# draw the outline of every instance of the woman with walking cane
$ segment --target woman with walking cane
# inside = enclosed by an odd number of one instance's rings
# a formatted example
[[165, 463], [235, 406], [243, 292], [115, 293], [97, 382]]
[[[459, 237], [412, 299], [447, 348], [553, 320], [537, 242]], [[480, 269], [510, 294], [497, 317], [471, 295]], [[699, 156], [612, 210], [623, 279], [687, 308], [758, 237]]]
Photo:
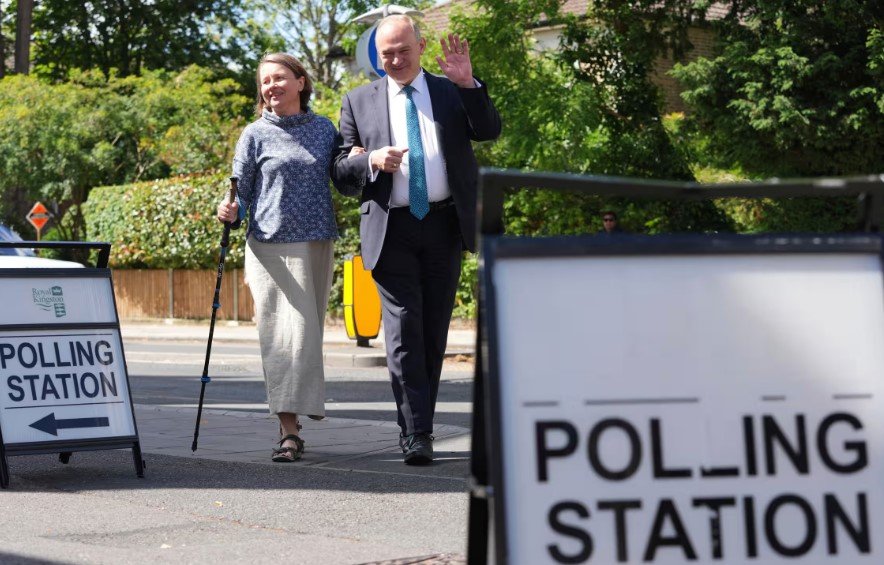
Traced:
[[[291, 462], [299, 459], [304, 451], [299, 414], [314, 419], [323, 419], [325, 394], [322, 347], [324, 322], [333, 273], [333, 244], [337, 231], [329, 186], [333, 152], [339, 143], [339, 135], [331, 121], [312, 112], [308, 106], [313, 85], [301, 63], [289, 54], [275, 53], [262, 57], [257, 70], [258, 99], [256, 108], [258, 119], [245, 128], [237, 144], [233, 164], [233, 178], [237, 179], [237, 202], [218, 204], [217, 218], [237, 228], [248, 212], [245, 265], [246, 277], [256, 305], [256, 316], [269, 409], [280, 419], [280, 437], [271, 459], [277, 462]], [[358, 189], [336, 184], [341, 193], [356, 193]]]

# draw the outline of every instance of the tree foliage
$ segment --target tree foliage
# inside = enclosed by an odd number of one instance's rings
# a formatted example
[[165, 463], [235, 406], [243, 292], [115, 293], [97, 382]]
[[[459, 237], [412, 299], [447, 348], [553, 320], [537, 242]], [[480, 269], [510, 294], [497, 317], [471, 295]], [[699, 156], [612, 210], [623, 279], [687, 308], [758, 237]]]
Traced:
[[738, 166], [753, 176], [815, 176], [878, 173], [884, 170], [884, 47], [881, 29], [881, 2], [870, 0], [849, 0], [837, 2], [757, 0], [733, 3], [729, 17], [713, 23], [718, 35], [717, 56], [677, 67], [674, 75], [688, 86], [684, 96], [691, 109], [690, 120], [698, 134], [706, 140], [710, 156], [726, 167]]
[[[265, 4], [266, 18], [273, 21], [273, 30], [284, 39], [286, 49], [299, 58], [314, 81], [332, 89], [338, 88], [344, 78], [344, 70], [341, 56], [353, 53], [357, 39], [367, 26], [350, 22], [353, 18], [377, 7], [377, 3], [369, 0], [268, 0]], [[396, 2], [400, 6], [420, 8], [431, 5], [431, 0], [401, 0]]]
[[[662, 117], [662, 97], [649, 78], [656, 57], [688, 49], [686, 27], [701, 14], [704, 3], [687, 0], [591, 0], [586, 17], [564, 18], [560, 0], [476, 0], [474, 11], [453, 10], [452, 29], [470, 40], [475, 75], [486, 82], [504, 121], [501, 140], [476, 146], [481, 163], [495, 167], [682, 180], [710, 165], [754, 177], [882, 172], [884, 42], [871, 1], [823, 3], [757, 0], [733, 3], [731, 15], [715, 25], [720, 37], [718, 56], [678, 68], [678, 77], [690, 87], [685, 97], [695, 110], [684, 120]], [[82, 3], [46, 0], [38, 4], [35, 46], [39, 74], [52, 80], [15, 76], [0, 80], [0, 217], [22, 230], [24, 213], [38, 198], [48, 204], [59, 221], [54, 226], [60, 239], [110, 239], [115, 267], [213, 268], [221, 229], [214, 217], [214, 207], [226, 189], [231, 153], [252, 104], [241, 94], [244, 81], [253, 86], [254, 65], [262, 51], [282, 47], [259, 31], [264, 26], [246, 16], [251, 0], [174, 2], [194, 7], [189, 14], [165, 14], [172, 2], [99, 1]], [[506, 195], [505, 228], [512, 235], [578, 234], [599, 230], [601, 210], [614, 207], [627, 231], [650, 234], [679, 231], [839, 231], [852, 227], [854, 204], [844, 201], [736, 201], [725, 203], [642, 202], [548, 191], [522, 190]], [[312, 109], [337, 123], [342, 94], [365, 79], [345, 76], [328, 54], [336, 44], [352, 47], [362, 27], [345, 22], [375, 6], [364, 0], [269, 0], [266, 15], [291, 32], [287, 48], [302, 59], [318, 83]], [[353, 200], [334, 194], [339, 233], [333, 306], [339, 301], [342, 258], [358, 252], [358, 208]], [[467, 258], [457, 297], [457, 315], [474, 314], [475, 255]], [[541, 51], [531, 37], [538, 23], [565, 26], [560, 50]], [[430, 36], [424, 66], [435, 73], [438, 43]], [[242, 231], [234, 235], [233, 265], [242, 262]], [[119, 19], [127, 9], [149, 16]], [[216, 71], [183, 65], [200, 60]], [[235, 73], [240, 83], [218, 79]]]
[[0, 0], [0, 79], [9, 71], [28, 75], [31, 46], [29, 32], [31, 28], [35, 0]]
[[[112, 246], [110, 264], [111, 268], [171, 268], [190, 269], [207, 268], [217, 263], [222, 226], [215, 217], [214, 208], [229, 186], [228, 174], [217, 173], [205, 175], [192, 175], [116, 186], [96, 187], [83, 207], [88, 220], [88, 240], [110, 242]], [[242, 266], [244, 245], [241, 238], [233, 238], [228, 257], [231, 266]]]
[[193, 67], [178, 73], [147, 71], [140, 77], [111, 77], [107, 80], [97, 72], [73, 73], [69, 82], [52, 85], [32, 76], [8, 76], [0, 81], [0, 189], [5, 197], [0, 211], [5, 221], [22, 228], [23, 215], [36, 199], [49, 206], [55, 217], [54, 225], [61, 239], [78, 240], [85, 236], [84, 221], [79, 208], [93, 186], [123, 183], [228, 166], [235, 140], [244, 122], [241, 116], [248, 105], [247, 99], [236, 93], [237, 85], [231, 80], [214, 81], [208, 71]]
[[0, 0], [0, 79], [11, 69], [7, 69], [7, 62], [11, 60], [14, 55], [16, 31], [16, 13], [17, 1]]
[[[179, 269], [210, 269], [217, 266], [220, 239], [223, 229], [215, 216], [215, 208], [229, 188], [229, 173], [225, 172], [179, 176], [166, 179], [95, 188], [83, 208], [88, 227], [87, 239], [111, 242], [110, 266], [114, 268]], [[340, 237], [335, 243], [335, 273], [329, 308], [340, 315], [343, 281], [343, 263], [346, 258], [359, 252], [359, 211], [355, 200], [343, 197], [335, 191], [333, 198]], [[246, 223], [241, 229], [232, 231], [227, 259], [227, 267], [243, 267], [244, 258]]]
[[8, 7], [3, 1], [0, 1], [0, 78], [4, 78], [6, 71], [6, 62], [8, 46], [10, 43], [7, 30], [10, 26], [9, 22], [10, 22]]
[[191, 65], [198, 65], [213, 70], [220, 76], [235, 78], [247, 88], [251, 87], [254, 64], [265, 49], [278, 48], [280, 44], [267, 34], [264, 27], [248, 16], [249, 0], [94, 0], [87, 2], [64, 0], [40, 0], [34, 14], [34, 66], [36, 74], [56, 80], [64, 80], [73, 69], [99, 69], [106, 77], [114, 73], [118, 76], [140, 75], [144, 70], [181, 70]]
[[662, 121], [663, 95], [651, 79], [656, 59], [667, 54], [680, 56], [689, 49], [687, 33], [695, 0], [636, 0], [629, 2], [614, 0], [591, 0], [586, 18], [569, 16], [562, 41], [561, 59], [566, 69], [573, 70], [578, 80], [588, 83], [595, 94], [602, 126], [607, 134], [605, 168], [596, 172], [624, 176], [687, 180], [693, 180], [693, 175], [685, 158], [670, 141]]
[[[884, 39], [880, 29], [880, 3], [862, 0], [823, 3], [806, 1], [757, 0], [732, 4], [732, 10], [725, 19], [712, 23], [717, 34], [716, 56], [675, 68], [674, 75], [688, 87], [683, 96], [691, 109], [687, 122], [700, 148], [697, 159], [717, 167], [739, 170], [749, 177], [806, 177], [881, 173], [884, 167]], [[855, 229], [855, 204], [848, 200], [801, 199], [784, 201], [766, 200], [746, 202], [731, 210], [740, 227], [749, 231], [847, 231]]]
[[[563, 21], [557, 0], [536, 1], [478, 0], [476, 12], [453, 15], [453, 28], [470, 39], [476, 75], [489, 84], [489, 91], [502, 116], [504, 128], [500, 141], [480, 148], [482, 163], [509, 168], [627, 176], [673, 180], [693, 178], [683, 153], [673, 145], [661, 119], [661, 96], [647, 78], [655, 53], [663, 52], [673, 40], [666, 30], [672, 21], [660, 18], [648, 31], [648, 22], [619, 8], [616, 2], [590, 2], [592, 20], [570, 19], [561, 52], [537, 50], [531, 34], [539, 21]], [[619, 209], [624, 227], [640, 233], [717, 230], [730, 227], [726, 217], [710, 203], [674, 203], [632, 204], [576, 194], [545, 191], [521, 190], [508, 196], [505, 203], [507, 233], [530, 235], [585, 233], [600, 229], [600, 211], [611, 206]], [[639, 3], [651, 14], [653, 2]], [[603, 83], [595, 71], [609, 74]], [[593, 31], [602, 24], [604, 31]]]

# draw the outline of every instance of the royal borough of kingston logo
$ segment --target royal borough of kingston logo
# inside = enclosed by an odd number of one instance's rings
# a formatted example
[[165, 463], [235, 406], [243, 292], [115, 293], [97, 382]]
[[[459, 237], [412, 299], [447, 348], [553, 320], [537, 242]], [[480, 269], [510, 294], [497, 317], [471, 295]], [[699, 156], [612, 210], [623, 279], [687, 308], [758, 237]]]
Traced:
[[54, 312], [56, 318], [66, 316], [66, 310], [64, 302], [63, 290], [61, 286], [56, 285], [47, 289], [43, 288], [32, 288], [33, 302], [41, 309], [45, 311]]

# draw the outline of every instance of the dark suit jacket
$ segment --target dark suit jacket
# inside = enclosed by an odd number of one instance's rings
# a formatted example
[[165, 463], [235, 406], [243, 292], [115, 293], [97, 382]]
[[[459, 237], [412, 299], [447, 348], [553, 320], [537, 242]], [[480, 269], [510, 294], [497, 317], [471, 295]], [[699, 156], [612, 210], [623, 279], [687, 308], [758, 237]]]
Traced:
[[[363, 261], [366, 269], [373, 269], [380, 255], [386, 231], [392, 183], [392, 175], [381, 171], [374, 182], [368, 182], [369, 152], [392, 144], [391, 139], [387, 90], [388, 79], [383, 78], [353, 90], [344, 97], [341, 112], [340, 131], [344, 141], [335, 160], [335, 175], [343, 184], [354, 185], [361, 190], [361, 214], [360, 231]], [[501, 121], [484, 85], [474, 89], [461, 89], [446, 78], [425, 73], [432, 106], [435, 125], [445, 165], [449, 187], [456, 207], [465, 248], [474, 251], [476, 238], [476, 210], [478, 166], [470, 140], [483, 141], [497, 138], [501, 130]], [[348, 160], [348, 153], [353, 146], [365, 147], [365, 153]]]

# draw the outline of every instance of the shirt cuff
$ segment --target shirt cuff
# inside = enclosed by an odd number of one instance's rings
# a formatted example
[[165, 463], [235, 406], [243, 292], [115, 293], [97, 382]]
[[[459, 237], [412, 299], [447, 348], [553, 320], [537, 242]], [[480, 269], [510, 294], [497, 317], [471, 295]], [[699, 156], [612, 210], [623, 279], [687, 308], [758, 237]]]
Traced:
[[369, 182], [374, 182], [377, 178], [379, 174], [380, 170], [372, 170], [372, 155], [379, 150], [375, 150], [369, 154], [368, 165], [368, 174]]

